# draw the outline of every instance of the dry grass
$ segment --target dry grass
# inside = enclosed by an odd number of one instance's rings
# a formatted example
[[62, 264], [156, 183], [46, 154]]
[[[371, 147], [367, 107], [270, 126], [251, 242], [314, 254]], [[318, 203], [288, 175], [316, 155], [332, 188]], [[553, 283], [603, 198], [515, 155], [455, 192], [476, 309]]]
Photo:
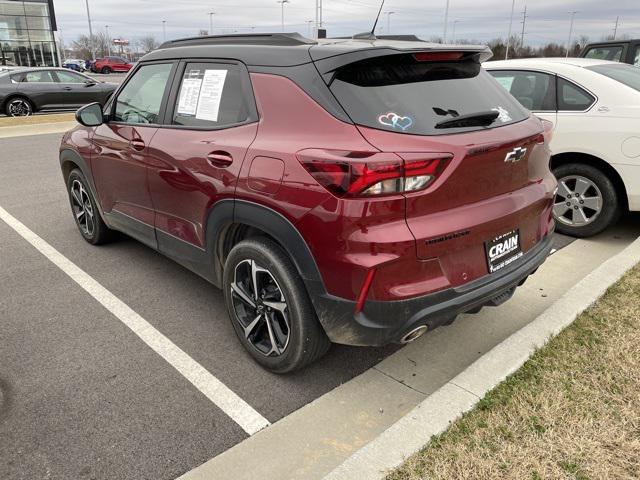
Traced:
[[0, 127], [7, 126], [21, 126], [48, 123], [53, 123], [66, 122], [75, 120], [74, 113], [62, 113], [60, 114], [56, 114], [36, 115], [25, 117], [0, 117]]
[[426, 448], [409, 459], [401, 469], [389, 475], [386, 480], [433, 479], [640, 479], [640, 266], [636, 266], [599, 301], [581, 315], [573, 324], [532, 357], [519, 371], [488, 394], [476, 408], [454, 423], [450, 429], [438, 437], [434, 437]]

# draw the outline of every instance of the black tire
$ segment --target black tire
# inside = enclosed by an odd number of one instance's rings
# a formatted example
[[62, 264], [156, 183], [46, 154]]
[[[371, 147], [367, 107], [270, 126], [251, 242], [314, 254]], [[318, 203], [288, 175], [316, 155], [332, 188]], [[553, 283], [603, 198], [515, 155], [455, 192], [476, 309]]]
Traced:
[[[113, 231], [109, 229], [103, 220], [97, 207], [96, 202], [92, 194], [85, 177], [79, 169], [74, 169], [70, 173], [67, 179], [67, 189], [73, 216], [79, 231], [83, 238], [89, 243], [93, 245], [97, 245], [108, 243], [113, 237]], [[80, 198], [85, 212], [83, 215], [78, 216], [81, 210], [78, 205], [78, 198]], [[82, 186], [82, 193], [78, 196], [78, 184]]]
[[105, 67], [102, 68], [101, 71], [102, 74], [109, 74], [111, 73], [111, 69], [110, 68], [105, 66]]
[[11, 98], [6, 102], [5, 107], [5, 111], [6, 115], [11, 117], [24, 116], [29, 116], [33, 114], [34, 110], [33, 104], [31, 102], [28, 98], [20, 96], [16, 96]]
[[[594, 216], [589, 222], [583, 225], [576, 225], [568, 224], [566, 217], [557, 215], [558, 210], [554, 207], [554, 218], [556, 222], [556, 231], [563, 234], [580, 238], [589, 237], [599, 233], [616, 223], [619, 219], [622, 211], [619, 195], [613, 182], [603, 171], [590, 165], [579, 163], [568, 163], [555, 168], [553, 172], [559, 183], [570, 179], [577, 176], [582, 177], [593, 184], [597, 189], [591, 188], [592, 194], [600, 193], [601, 201], [601, 209], [596, 215], [593, 210], [586, 210]], [[554, 202], [562, 208], [564, 198], [561, 194], [562, 188], [561, 186]], [[566, 201], [565, 205], [571, 203]]]
[[[254, 360], [264, 368], [275, 373], [285, 373], [300, 369], [319, 358], [327, 352], [331, 344], [317, 318], [303, 282], [291, 260], [280, 246], [269, 238], [256, 237], [242, 241], [233, 248], [226, 259], [224, 271], [223, 288], [228, 313], [234, 329], [241, 343]], [[267, 286], [263, 292], [270, 288], [284, 299], [286, 316], [269, 308], [269, 313], [263, 310], [264, 304], [253, 309], [232, 290], [232, 284], [236, 278], [236, 268], [239, 272], [252, 262], [268, 272], [260, 272], [262, 280], [256, 282]], [[278, 320], [288, 322], [288, 336], [283, 351], [266, 353], [259, 349], [270, 345], [269, 336], [273, 341], [275, 326], [267, 327], [267, 315], [272, 315], [272, 322]], [[247, 326], [241, 324], [244, 315], [249, 319], [258, 316], [264, 315], [247, 337], [243, 329]], [[261, 301], [258, 286], [257, 305]], [[281, 335], [286, 328], [279, 328], [278, 331]], [[255, 294], [250, 297], [255, 302]]]

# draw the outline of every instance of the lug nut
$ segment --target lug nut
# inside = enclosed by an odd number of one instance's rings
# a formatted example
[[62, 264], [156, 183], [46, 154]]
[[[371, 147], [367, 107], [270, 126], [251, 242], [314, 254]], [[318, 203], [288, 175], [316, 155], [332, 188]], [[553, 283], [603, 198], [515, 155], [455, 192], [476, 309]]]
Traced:
[[570, 206], [572, 204], [570, 202], [566, 202], [566, 206]]
[[574, 206], [574, 209], [577, 210], [578, 210], [578, 206]]
[[580, 200], [579, 202], [580, 204], [584, 204], [584, 200]]

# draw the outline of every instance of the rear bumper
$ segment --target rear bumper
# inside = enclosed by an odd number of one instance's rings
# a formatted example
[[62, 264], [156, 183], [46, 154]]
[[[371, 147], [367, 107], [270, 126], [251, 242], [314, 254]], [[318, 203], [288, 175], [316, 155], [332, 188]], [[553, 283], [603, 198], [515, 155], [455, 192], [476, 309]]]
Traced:
[[525, 254], [520, 261], [493, 274], [487, 275], [461, 286], [440, 291], [428, 295], [397, 301], [367, 301], [362, 311], [354, 316], [355, 302], [336, 297], [318, 290], [309, 292], [321, 323], [332, 342], [352, 345], [369, 346], [378, 346], [400, 341], [409, 332], [422, 325], [427, 325], [430, 330], [452, 322], [459, 313], [476, 311], [484, 305], [496, 306], [509, 299], [513, 294], [516, 288], [546, 260], [552, 247], [551, 234], [547, 236]]

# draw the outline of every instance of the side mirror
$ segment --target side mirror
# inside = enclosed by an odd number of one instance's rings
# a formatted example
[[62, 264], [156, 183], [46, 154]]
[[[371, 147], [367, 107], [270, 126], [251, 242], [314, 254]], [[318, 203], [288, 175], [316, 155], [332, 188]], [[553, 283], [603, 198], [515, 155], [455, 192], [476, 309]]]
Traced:
[[84, 106], [77, 110], [75, 114], [76, 120], [81, 124], [88, 127], [93, 127], [98, 126], [104, 123], [103, 112], [102, 106], [96, 102]]

